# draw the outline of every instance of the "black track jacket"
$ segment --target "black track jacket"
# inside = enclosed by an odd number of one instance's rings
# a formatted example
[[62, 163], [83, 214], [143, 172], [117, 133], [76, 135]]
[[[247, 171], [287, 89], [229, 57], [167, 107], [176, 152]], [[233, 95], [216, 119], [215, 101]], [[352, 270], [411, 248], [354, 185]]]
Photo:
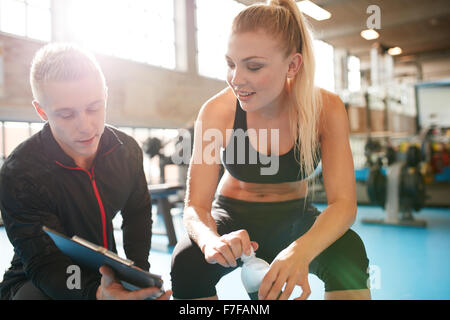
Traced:
[[43, 224], [70, 237], [76, 235], [116, 252], [112, 220], [120, 210], [123, 218], [123, 243], [126, 256], [144, 270], [149, 271], [148, 257], [151, 241], [151, 201], [143, 169], [142, 151], [134, 139], [113, 127], [106, 126], [100, 141], [97, 155], [90, 171], [77, 167], [73, 160], [63, 152], [55, 140], [47, 122], [43, 129], [18, 146], [5, 161], [0, 171], [0, 208], [8, 237], [14, 248], [15, 253], [9, 270], [5, 273], [3, 281], [0, 285], [0, 294], [3, 299], [8, 299], [28, 279], [52, 299], [95, 299], [101, 276], [97, 270], [89, 270], [81, 267], [81, 289], [68, 289], [67, 280], [70, 275], [67, 268], [75, 263], [59, 251], [52, 241], [42, 230]]

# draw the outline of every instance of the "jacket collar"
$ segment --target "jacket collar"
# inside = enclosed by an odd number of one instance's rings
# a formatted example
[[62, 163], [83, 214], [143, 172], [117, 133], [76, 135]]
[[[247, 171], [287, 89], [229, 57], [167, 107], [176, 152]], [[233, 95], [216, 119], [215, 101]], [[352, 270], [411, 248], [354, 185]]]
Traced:
[[[73, 159], [64, 152], [55, 139], [47, 122], [42, 129], [39, 134], [40, 134], [44, 152], [52, 162], [58, 162], [64, 166], [73, 167], [77, 167]], [[97, 154], [94, 160], [95, 161], [100, 157], [108, 154], [118, 147], [124, 143], [119, 139], [116, 133], [112, 130], [110, 126], [106, 125], [104, 131], [100, 139]]]

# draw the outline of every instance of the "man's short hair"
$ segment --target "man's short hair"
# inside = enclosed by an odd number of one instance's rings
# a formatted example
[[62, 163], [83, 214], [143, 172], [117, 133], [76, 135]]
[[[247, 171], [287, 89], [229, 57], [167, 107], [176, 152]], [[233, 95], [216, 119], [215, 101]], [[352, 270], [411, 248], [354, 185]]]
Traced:
[[64, 81], [79, 80], [89, 75], [99, 76], [105, 87], [106, 87], [105, 79], [102, 71], [94, 55], [74, 44], [68, 43], [51, 43], [38, 50], [33, 59], [30, 72], [30, 83], [34, 99], [43, 104], [45, 99], [45, 94], [42, 89], [42, 85], [48, 82], [55, 81]]

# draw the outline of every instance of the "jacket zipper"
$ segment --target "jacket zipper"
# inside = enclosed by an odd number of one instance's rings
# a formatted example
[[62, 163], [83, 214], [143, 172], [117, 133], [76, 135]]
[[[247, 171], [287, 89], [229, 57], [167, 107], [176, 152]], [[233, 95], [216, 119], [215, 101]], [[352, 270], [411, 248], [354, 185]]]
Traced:
[[88, 174], [89, 177], [98, 203], [101, 215], [102, 224], [103, 242], [105, 248], [108, 249], [107, 237], [106, 228], [106, 215], [102, 200], [101, 199], [95, 180], [94, 173], [94, 166], [92, 169], [92, 175], [88, 170], [78, 167], [69, 167], [64, 165], [57, 161], [55, 161], [57, 164], [67, 169], [74, 170], [80, 170]]

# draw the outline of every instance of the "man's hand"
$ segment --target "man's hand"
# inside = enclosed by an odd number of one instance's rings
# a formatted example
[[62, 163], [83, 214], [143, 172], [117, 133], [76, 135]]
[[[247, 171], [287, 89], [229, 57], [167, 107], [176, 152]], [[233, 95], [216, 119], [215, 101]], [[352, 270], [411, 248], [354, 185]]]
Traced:
[[[102, 266], [99, 270], [102, 275], [101, 281], [101, 285], [98, 287], [96, 296], [98, 300], [143, 300], [147, 298], [151, 297], [157, 294], [161, 290], [156, 287], [151, 287], [132, 291], [126, 290], [123, 286], [115, 277], [113, 270], [106, 266]], [[154, 300], [168, 300], [172, 294], [172, 290], [167, 290], [164, 294]]]

